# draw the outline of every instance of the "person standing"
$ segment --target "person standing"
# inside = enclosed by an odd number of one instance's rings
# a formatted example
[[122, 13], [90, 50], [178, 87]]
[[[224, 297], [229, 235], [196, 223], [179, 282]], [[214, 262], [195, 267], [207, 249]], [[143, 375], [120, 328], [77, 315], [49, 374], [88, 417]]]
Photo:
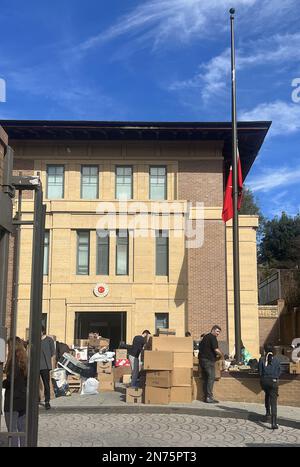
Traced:
[[144, 347], [147, 342], [150, 335], [151, 334], [149, 330], [144, 330], [142, 334], [134, 337], [132, 345], [129, 347], [128, 354], [132, 373], [131, 378], [131, 387], [138, 388], [138, 381], [140, 369], [140, 359], [141, 353]]
[[215, 363], [218, 356], [222, 357], [223, 355], [219, 347], [217, 339], [221, 331], [220, 326], [214, 325], [209, 333], [204, 335], [202, 339], [199, 344], [199, 365], [202, 371], [203, 388], [204, 398], [204, 402], [209, 403], [219, 403], [213, 396], [213, 387], [215, 379]]
[[[26, 398], [27, 376], [27, 354], [22, 339], [15, 337], [15, 352], [14, 377], [12, 377], [13, 343], [13, 338], [8, 338], [8, 354], [6, 363], [4, 370], [6, 378], [3, 382], [3, 389], [5, 389], [4, 408], [4, 413], [7, 430], [14, 432], [25, 432], [26, 416]], [[25, 447], [25, 437], [16, 437], [12, 437], [11, 446], [16, 447], [20, 446]], [[10, 428], [10, 403], [12, 380], [14, 380], [13, 394], [12, 425]]]
[[277, 406], [278, 388], [280, 373], [280, 362], [278, 357], [274, 356], [273, 348], [272, 344], [266, 344], [265, 349], [265, 355], [260, 358], [258, 366], [260, 378], [260, 383], [262, 388], [265, 393], [265, 406], [266, 410], [265, 421], [271, 421], [271, 425], [272, 429], [278, 429], [277, 418]]
[[45, 405], [45, 409], [47, 410], [51, 408], [50, 401], [50, 372], [53, 368], [52, 359], [55, 355], [55, 347], [53, 339], [49, 336], [46, 335], [45, 327], [42, 325], [41, 340], [41, 345], [40, 368], [40, 375], [42, 379], [44, 387]]

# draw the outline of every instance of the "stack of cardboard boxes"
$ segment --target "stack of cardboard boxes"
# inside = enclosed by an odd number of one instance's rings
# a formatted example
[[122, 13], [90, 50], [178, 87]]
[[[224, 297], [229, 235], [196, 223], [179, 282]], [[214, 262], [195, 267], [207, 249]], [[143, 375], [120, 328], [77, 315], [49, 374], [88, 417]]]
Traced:
[[98, 391], [100, 392], [107, 391], [114, 391], [115, 387], [114, 382], [114, 377], [112, 369], [112, 362], [97, 362], [97, 373], [98, 377], [97, 378], [99, 382], [99, 387]]
[[[131, 374], [131, 369], [127, 354], [127, 349], [116, 349], [115, 352], [115, 366], [113, 370], [114, 372], [114, 382], [122, 382], [126, 384], [129, 382], [129, 377]], [[126, 376], [125, 381], [123, 379], [124, 375]]]
[[300, 374], [300, 361], [299, 361], [295, 363], [293, 362], [292, 361], [289, 365], [289, 370], [290, 374]]
[[171, 402], [182, 402], [187, 403], [192, 402], [192, 382], [193, 360], [193, 341], [191, 337], [176, 337], [170, 335], [164, 336], [152, 337], [150, 342], [152, 350], [144, 352], [144, 369], [146, 372], [145, 404], [168, 404]]

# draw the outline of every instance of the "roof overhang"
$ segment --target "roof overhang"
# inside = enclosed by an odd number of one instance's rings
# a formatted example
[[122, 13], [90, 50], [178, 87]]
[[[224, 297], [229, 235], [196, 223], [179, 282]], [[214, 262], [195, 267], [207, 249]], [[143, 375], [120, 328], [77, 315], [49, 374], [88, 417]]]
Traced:
[[[232, 126], [231, 122], [117, 122], [95, 121], [57, 121], [35, 120], [2, 120], [0, 123], [9, 136], [10, 145], [15, 141], [110, 141], [115, 140], [138, 141], [220, 141], [224, 141], [223, 153], [225, 164], [225, 173], [229, 170], [231, 159], [231, 150]], [[246, 177], [260, 149], [271, 124], [269, 121], [252, 122], [238, 122], [238, 143], [244, 179]]]

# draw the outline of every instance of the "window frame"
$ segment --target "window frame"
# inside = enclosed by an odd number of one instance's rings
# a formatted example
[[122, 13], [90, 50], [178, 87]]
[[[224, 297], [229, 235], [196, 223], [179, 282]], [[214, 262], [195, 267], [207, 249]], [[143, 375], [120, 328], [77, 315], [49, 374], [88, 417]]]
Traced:
[[[115, 199], [118, 200], [122, 201], [123, 199], [125, 202], [125, 199], [119, 198], [118, 197], [117, 191], [118, 183], [118, 176], [117, 172], [119, 168], [129, 168], [131, 171], [131, 189], [130, 198], [126, 198], [127, 201], [128, 200], [132, 200], [133, 198], [133, 191], [134, 193], [133, 186], [133, 166], [131, 165], [116, 165], [115, 168]], [[124, 177], [125, 175], [123, 174], [122, 176]]]
[[[52, 200], [60, 199], [64, 199], [65, 193], [65, 165], [63, 164], [47, 164], [46, 167], [46, 198]], [[58, 198], [52, 198], [54, 197], [49, 198], [49, 173], [48, 169], [51, 167], [61, 167], [63, 168], [62, 181], [62, 196]]]
[[[90, 273], [90, 230], [80, 229], [81, 230], [76, 230], [77, 241], [76, 245], [77, 249], [76, 262], [76, 275], [81, 275], [79, 276], [85, 275], [89, 275]], [[88, 235], [88, 244], [87, 242], [88, 248], [88, 254], [87, 256], [88, 260], [87, 269], [87, 273], [83, 273], [79, 272], [79, 262], [78, 264], [79, 256], [79, 249], [80, 243], [79, 245], [80, 235], [82, 233], [87, 233]]]
[[[80, 199], [90, 200], [93, 199], [98, 199], [99, 197], [99, 165], [93, 164], [82, 164], [81, 167], [81, 171], [80, 190]], [[89, 198], [83, 197], [83, 168], [88, 168], [93, 168], [97, 169], [97, 173], [96, 178], [97, 182], [96, 187], [96, 194], [94, 198]], [[90, 173], [89, 176], [91, 176]]]
[[[168, 175], [167, 166], [165, 165], [150, 165], [149, 168], [149, 199], [152, 200], [156, 201], [163, 200], [167, 200], [168, 196], [167, 181], [167, 173]], [[153, 198], [151, 195], [151, 186], [152, 188], [151, 179], [151, 169], [158, 169], [161, 168], [165, 169], [165, 176], [164, 193], [164, 197], [162, 198]]]

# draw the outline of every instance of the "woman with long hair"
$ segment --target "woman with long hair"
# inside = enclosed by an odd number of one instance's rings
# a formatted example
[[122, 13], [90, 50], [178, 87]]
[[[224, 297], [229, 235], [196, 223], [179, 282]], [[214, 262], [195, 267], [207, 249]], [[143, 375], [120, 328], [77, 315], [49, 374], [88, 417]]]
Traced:
[[[13, 370], [13, 338], [8, 338], [8, 355], [4, 370], [6, 378], [3, 382], [3, 388], [5, 388], [4, 411], [5, 419], [8, 431], [17, 432], [25, 432], [26, 412], [26, 397], [27, 375], [27, 355], [23, 340], [18, 337], [15, 337], [15, 344], [14, 375], [12, 374]], [[25, 438], [23, 437], [12, 437], [11, 445], [15, 447], [21, 446], [25, 446]], [[13, 395], [12, 421], [12, 425], [10, 428], [10, 402], [12, 382], [14, 380]]]
[[260, 380], [261, 386], [265, 393], [265, 404], [266, 412], [265, 421], [271, 421], [271, 429], [278, 429], [277, 418], [277, 404], [278, 390], [280, 371], [280, 362], [278, 358], [274, 355], [273, 346], [272, 344], [266, 344], [264, 349], [265, 355], [260, 358], [259, 363], [259, 370]]

